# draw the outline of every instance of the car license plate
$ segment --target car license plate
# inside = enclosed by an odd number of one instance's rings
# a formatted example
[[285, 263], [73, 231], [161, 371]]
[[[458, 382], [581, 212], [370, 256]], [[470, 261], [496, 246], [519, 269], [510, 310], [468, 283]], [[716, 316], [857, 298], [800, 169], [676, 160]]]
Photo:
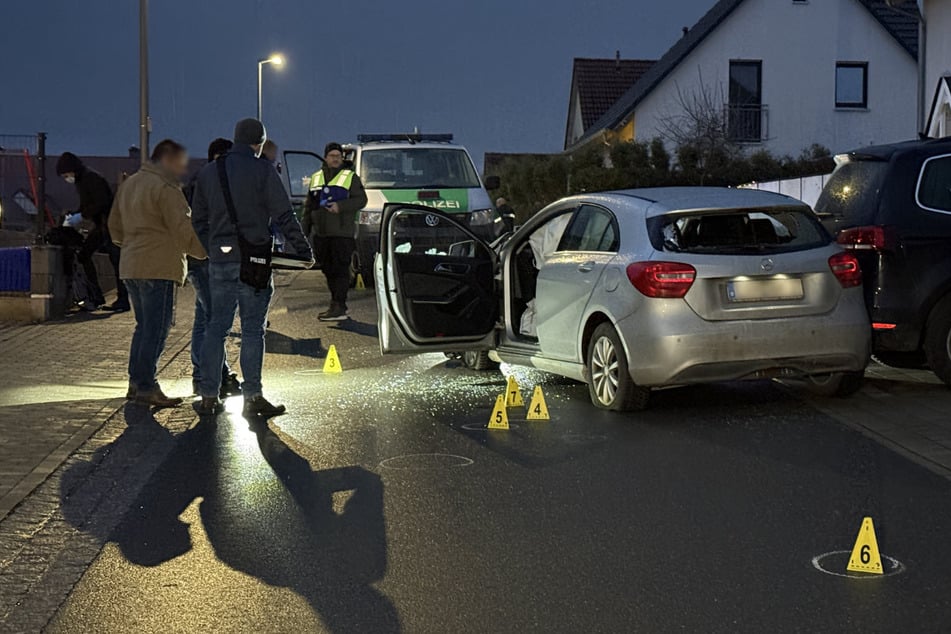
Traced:
[[730, 302], [757, 302], [775, 300], [797, 300], [803, 298], [803, 288], [801, 279], [795, 278], [772, 278], [760, 280], [736, 280], [727, 282], [727, 297]]

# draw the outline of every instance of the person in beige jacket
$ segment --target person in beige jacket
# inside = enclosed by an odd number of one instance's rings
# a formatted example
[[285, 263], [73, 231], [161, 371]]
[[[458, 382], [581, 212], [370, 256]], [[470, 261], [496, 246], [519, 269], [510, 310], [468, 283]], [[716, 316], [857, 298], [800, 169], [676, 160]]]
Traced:
[[187, 172], [188, 156], [185, 147], [171, 140], [164, 140], [155, 147], [150, 162], [120, 185], [110, 215], [108, 225], [113, 242], [121, 247], [120, 275], [128, 290], [137, 325], [132, 338], [128, 370], [130, 382], [127, 398], [152, 406], [169, 407], [179, 405], [183, 399], [167, 397], [162, 391], [156, 378], [158, 360], [163, 351], [172, 321], [176, 288], [184, 283], [186, 275], [186, 255], [199, 259], [206, 259], [207, 255], [192, 227], [190, 209], [181, 188], [181, 181]]

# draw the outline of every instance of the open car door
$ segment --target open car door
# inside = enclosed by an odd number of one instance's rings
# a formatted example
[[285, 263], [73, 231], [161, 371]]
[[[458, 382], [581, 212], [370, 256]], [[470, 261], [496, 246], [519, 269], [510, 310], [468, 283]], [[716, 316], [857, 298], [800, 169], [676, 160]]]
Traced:
[[391, 204], [384, 207], [381, 229], [381, 246], [375, 262], [375, 277], [378, 306], [378, 325], [382, 353], [408, 353], [424, 351], [449, 352], [492, 349], [496, 343], [496, 325], [500, 316], [496, 277], [498, 257], [493, 249], [476, 237], [455, 218], [428, 207], [410, 204]]
[[312, 175], [323, 167], [323, 159], [315, 153], [306, 151], [283, 151], [284, 169], [287, 179], [288, 192], [295, 204], [302, 204], [308, 193]]

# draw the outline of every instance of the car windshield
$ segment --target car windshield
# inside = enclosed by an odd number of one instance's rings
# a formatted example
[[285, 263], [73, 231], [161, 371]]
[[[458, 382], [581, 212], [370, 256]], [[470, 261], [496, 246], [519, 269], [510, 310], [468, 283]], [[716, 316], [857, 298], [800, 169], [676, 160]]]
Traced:
[[657, 250], [685, 253], [747, 254], [777, 253], [810, 249], [827, 245], [833, 240], [807, 207], [790, 209], [717, 210], [716, 211], [665, 215], [648, 218], [647, 222], [652, 244]]
[[372, 189], [418, 189], [441, 188], [475, 188], [481, 186], [477, 173], [467, 153], [462, 148], [423, 148], [408, 147], [398, 148], [365, 149], [362, 154], [360, 174], [365, 186]]
[[828, 227], [849, 227], [873, 224], [880, 194], [888, 167], [888, 163], [883, 161], [860, 160], [847, 162], [840, 165], [828, 180], [816, 204], [816, 211]]

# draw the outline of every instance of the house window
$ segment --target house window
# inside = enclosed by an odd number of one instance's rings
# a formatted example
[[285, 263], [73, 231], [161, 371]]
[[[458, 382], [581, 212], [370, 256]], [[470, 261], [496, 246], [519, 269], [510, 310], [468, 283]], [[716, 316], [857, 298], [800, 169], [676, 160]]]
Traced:
[[727, 115], [728, 133], [731, 140], [741, 142], [761, 142], [763, 138], [764, 108], [762, 102], [762, 60], [731, 60], [729, 68], [729, 102], [727, 106]]
[[868, 108], [868, 62], [839, 62], [836, 67], [835, 104], [837, 108]]
[[917, 201], [920, 206], [926, 209], [947, 213], [951, 213], [951, 154], [928, 159], [924, 164], [919, 180], [917, 194]]

